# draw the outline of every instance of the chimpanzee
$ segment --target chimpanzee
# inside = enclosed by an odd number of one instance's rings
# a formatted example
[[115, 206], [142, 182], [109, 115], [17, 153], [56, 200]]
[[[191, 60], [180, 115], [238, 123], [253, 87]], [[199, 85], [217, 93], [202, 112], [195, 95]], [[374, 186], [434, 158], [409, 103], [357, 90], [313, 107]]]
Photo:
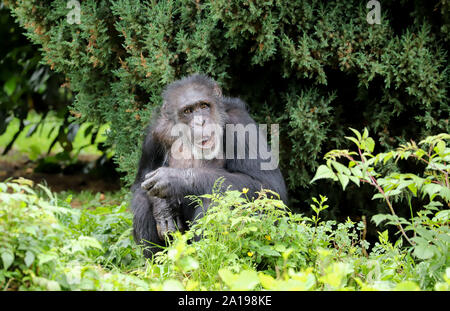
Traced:
[[247, 189], [249, 198], [262, 189], [269, 189], [277, 192], [286, 204], [287, 192], [283, 177], [277, 166], [263, 169], [264, 160], [257, 148], [269, 150], [265, 135], [251, 135], [250, 130], [258, 127], [247, 111], [246, 105], [241, 99], [224, 97], [218, 84], [208, 76], [195, 74], [172, 83], [162, 92], [163, 104], [159, 113], [147, 129], [135, 182], [132, 187], [133, 195], [131, 208], [134, 215], [133, 232], [136, 242], [145, 244], [144, 256], [149, 257], [160, 249], [157, 245], [163, 245], [166, 232], [178, 230], [183, 230], [197, 218], [202, 216], [207, 206], [193, 206], [185, 196], [211, 193], [215, 181], [223, 176], [222, 189], [230, 188], [237, 190]]

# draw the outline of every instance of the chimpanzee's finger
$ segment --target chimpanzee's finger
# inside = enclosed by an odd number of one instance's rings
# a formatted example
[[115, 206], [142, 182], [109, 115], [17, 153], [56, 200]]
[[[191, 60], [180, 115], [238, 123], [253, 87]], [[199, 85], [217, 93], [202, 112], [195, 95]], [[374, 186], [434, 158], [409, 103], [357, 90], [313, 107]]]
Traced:
[[148, 190], [153, 187], [157, 183], [158, 179], [156, 174], [154, 175], [150, 175], [150, 177], [145, 179], [141, 184], [141, 188], [145, 190]]
[[144, 180], [141, 184], [141, 189], [146, 190], [148, 190], [153, 187], [153, 186], [156, 182], [156, 180], [151, 179], [148, 179]]
[[153, 186], [157, 181], [156, 174], [157, 176], [158, 170], [159, 169], [157, 169], [145, 175], [145, 179], [144, 180], [141, 184], [141, 188], [145, 190], [147, 190]]
[[168, 220], [167, 218], [168, 226], [168, 232], [175, 232], [176, 230], [175, 222], [173, 218], [171, 216]]
[[159, 222], [158, 223], [157, 221], [156, 226], [158, 237], [162, 240], [164, 240], [162, 232], [162, 230], [161, 226]]
[[180, 216], [177, 216], [176, 219], [176, 225], [179, 231], [183, 232], [184, 230], [184, 226], [182, 220]]
[[159, 189], [159, 188], [158, 184], [155, 184], [155, 185], [147, 190], [147, 194], [150, 196], [158, 197]]
[[152, 188], [147, 191], [149, 192], [147, 192], [149, 196], [152, 196], [160, 198], [166, 198], [167, 192], [166, 190], [168, 186], [166, 183], [158, 182], [152, 187]]
[[157, 174], [157, 173], [159, 170], [160, 169], [155, 169], [157, 170], [154, 170], [146, 174], [144, 178], [147, 179], [151, 178], [152, 177]]
[[167, 220], [165, 219], [163, 220], [162, 220], [160, 225], [161, 229], [160, 236], [161, 240], [163, 240], [164, 241], [169, 230]]

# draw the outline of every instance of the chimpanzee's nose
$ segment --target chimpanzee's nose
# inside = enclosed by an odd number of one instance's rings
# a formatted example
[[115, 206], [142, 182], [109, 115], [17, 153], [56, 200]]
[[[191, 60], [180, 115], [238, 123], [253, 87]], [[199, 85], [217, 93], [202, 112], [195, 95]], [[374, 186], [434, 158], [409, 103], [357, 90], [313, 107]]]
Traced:
[[195, 126], [199, 126], [204, 127], [206, 122], [207, 121], [203, 118], [201, 117], [198, 117], [194, 118], [194, 124]]

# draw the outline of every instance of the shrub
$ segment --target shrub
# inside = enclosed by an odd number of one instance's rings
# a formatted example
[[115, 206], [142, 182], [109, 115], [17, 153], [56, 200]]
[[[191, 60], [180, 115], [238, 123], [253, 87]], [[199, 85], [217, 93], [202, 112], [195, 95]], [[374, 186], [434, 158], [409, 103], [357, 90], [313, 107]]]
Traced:
[[255, 1], [249, 2], [223, 0], [201, 2], [188, 0], [157, 1], [121, 0], [81, 1], [80, 24], [69, 24], [67, 18], [69, 11], [66, 0], [44, 1], [18, 0], [7, 3], [33, 43], [41, 45], [45, 64], [66, 76], [67, 84], [76, 95], [72, 110], [75, 117], [84, 120], [114, 124], [108, 142], [116, 147], [116, 158], [121, 170], [127, 172], [127, 181], [133, 180], [144, 127], [153, 111], [161, 102], [160, 93], [164, 85], [184, 75], [199, 71], [209, 74], [223, 85], [226, 94], [240, 95], [249, 102], [250, 109], [259, 123], [281, 123], [281, 161], [292, 194], [307, 186], [323, 152], [336, 145], [344, 147], [343, 133], [348, 126], [359, 127], [367, 126], [377, 137], [383, 147], [389, 147], [408, 137], [420, 137], [439, 131], [448, 132], [448, 62], [445, 51], [448, 44], [448, 2], [435, 0], [432, 4], [422, 0], [402, 6], [395, 1], [382, 1], [381, 24], [368, 25], [366, 3], [318, 1]]
[[[424, 273], [426, 268], [433, 264], [431, 258], [420, 260], [414, 259], [407, 248], [402, 247], [401, 239], [393, 244], [390, 240], [387, 231], [379, 233], [379, 239], [369, 252], [369, 243], [364, 240], [365, 225], [361, 222], [356, 223], [348, 219], [344, 224], [333, 221], [323, 221], [319, 218], [320, 212], [326, 208], [326, 197], [320, 197], [312, 207], [316, 215], [310, 218], [297, 214], [291, 214], [279, 199], [273, 198], [271, 193], [263, 192], [252, 203], [240, 196], [243, 192], [231, 191], [221, 195], [216, 194], [204, 196], [212, 201], [211, 209], [185, 234], [176, 233], [169, 246], [160, 253], [148, 268], [149, 277], [157, 282], [155, 289], [218, 290], [418, 290], [448, 290], [450, 268], [441, 265], [432, 278], [430, 272]], [[200, 241], [191, 244], [187, 243], [196, 234], [203, 236]]]
[[[242, 196], [247, 190], [206, 195], [203, 199], [209, 199], [212, 203], [206, 214], [187, 232], [174, 234], [168, 245], [152, 260], [146, 262], [131, 238], [131, 215], [126, 209], [126, 204], [97, 206], [96, 199], [81, 209], [70, 207], [72, 195], [63, 200], [42, 186], [32, 188], [31, 181], [20, 179], [12, 182], [0, 183], [0, 288], [11, 290], [253, 290], [450, 290], [450, 269], [437, 259], [433, 249], [433, 256], [418, 257], [399, 241], [391, 242], [387, 231], [380, 232], [378, 241], [370, 248], [364, 238], [365, 222], [354, 222], [349, 219], [343, 223], [322, 219], [322, 211], [328, 208], [326, 196], [319, 197], [312, 206], [314, 217], [292, 214], [273, 193], [264, 191], [253, 202]], [[191, 240], [194, 235], [201, 235], [202, 239], [196, 243]], [[433, 227], [426, 230], [439, 231], [443, 228], [430, 223]]]
[[[409, 244], [411, 253], [420, 263], [416, 266], [424, 271], [420, 280], [421, 284], [425, 284], [436, 281], [450, 264], [449, 252], [450, 244], [450, 232], [449, 228], [450, 212], [448, 207], [450, 202], [450, 184], [449, 180], [450, 164], [450, 148], [446, 145], [450, 139], [450, 135], [445, 133], [428, 137], [417, 144], [413, 141], [400, 146], [398, 149], [383, 153], [373, 154], [375, 143], [366, 128], [362, 134], [352, 128], [355, 137], [345, 137], [356, 145], [357, 151], [341, 150], [332, 150], [325, 155], [328, 164], [320, 165], [312, 182], [318, 179], [325, 178], [340, 182], [344, 190], [350, 181], [354, 183], [359, 187], [361, 183], [367, 183], [375, 188], [377, 192], [372, 199], [382, 199], [387, 205], [390, 214], [376, 214], [371, 219], [378, 225], [383, 222], [396, 226], [401, 234], [398, 244], [403, 245], [403, 239]], [[389, 161], [407, 160], [412, 159], [425, 164], [422, 175], [408, 173], [394, 172], [384, 176], [378, 172]], [[394, 203], [403, 199], [407, 201], [410, 209], [410, 220], [397, 216], [396, 209]], [[420, 206], [418, 211], [413, 210], [412, 201], [414, 197]], [[342, 164], [341, 157], [347, 164]], [[386, 234], [382, 239], [388, 239]]]
[[46, 188], [40, 185], [40, 192], [33, 189], [31, 180], [19, 179], [14, 182], [0, 183], [0, 288], [7, 290], [107, 290], [148, 288], [145, 283], [133, 276], [122, 273], [117, 268], [127, 264], [128, 269], [144, 261], [137, 260], [136, 248], [130, 235], [131, 218], [124, 205], [108, 208], [98, 209], [94, 212], [69, 208], [68, 202], [62, 202]]

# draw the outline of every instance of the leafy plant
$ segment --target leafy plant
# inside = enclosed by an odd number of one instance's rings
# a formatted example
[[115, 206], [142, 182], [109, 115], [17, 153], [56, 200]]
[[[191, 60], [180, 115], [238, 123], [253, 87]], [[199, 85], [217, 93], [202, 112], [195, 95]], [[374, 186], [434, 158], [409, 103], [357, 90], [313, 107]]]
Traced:
[[[142, 257], [139, 261], [137, 250], [129, 234], [124, 234], [130, 225], [131, 218], [128, 212], [124, 212], [125, 207], [121, 205], [114, 207], [114, 212], [105, 207], [91, 214], [85, 210], [72, 209], [69, 205], [70, 197], [65, 201], [60, 200], [44, 186], [38, 185], [39, 191], [34, 190], [32, 181], [21, 179], [0, 184], [0, 288], [11, 290], [43, 289], [47, 290], [106, 289], [141, 288], [145, 283], [130, 275], [121, 273], [117, 267], [129, 263], [128, 268], [143, 262]], [[103, 263], [103, 268], [96, 264]]]
[[[122, 0], [81, 0], [81, 24], [68, 23], [67, 0], [44, 1], [20, 0], [8, 2], [8, 6], [32, 42], [41, 47], [43, 62], [65, 77], [76, 98], [70, 109], [77, 120], [115, 124], [108, 136], [108, 144], [115, 147], [115, 158], [129, 183], [133, 181], [145, 127], [161, 101], [161, 91], [167, 83], [194, 72], [203, 72], [218, 80], [225, 94], [236, 94], [247, 101], [252, 114], [259, 123], [281, 123], [281, 163], [293, 198], [301, 200], [305, 190], [324, 152], [336, 145], [344, 145], [343, 134], [346, 128], [367, 124], [378, 135], [384, 149], [395, 145], [404, 137], [423, 136], [439, 131], [447, 132], [449, 128], [447, 34], [449, 2], [417, 0], [406, 6], [399, 6], [397, 1], [383, 0], [381, 24], [368, 25], [366, 3], [343, 1], [337, 2], [310, 0], [300, 1], [257, 1], [249, 2], [222, 0], [199, 2], [188, 0], [158, 1]], [[313, 189], [316, 197], [321, 189]]]
[[[262, 191], [254, 201], [245, 197], [247, 190], [208, 194], [194, 199], [194, 205], [209, 200], [211, 204], [203, 217], [184, 233], [174, 233], [167, 246], [151, 260], [145, 261], [140, 250], [133, 242], [130, 231], [132, 218], [122, 195], [107, 195], [110, 199], [99, 199], [99, 195], [70, 193], [55, 194], [44, 187], [23, 179], [0, 184], [0, 285], [2, 289], [17, 290], [313, 290], [450, 290], [450, 268], [429, 269], [437, 263], [435, 256], [418, 260], [411, 249], [402, 245], [402, 239], [392, 242], [387, 231], [382, 232], [371, 249], [364, 239], [365, 222], [354, 222], [349, 219], [343, 223], [321, 219], [327, 197], [321, 196], [311, 207], [315, 214], [311, 217], [291, 213], [274, 192]], [[195, 235], [203, 237], [198, 241], [192, 241]], [[405, 227], [407, 233], [412, 232]]]
[[[417, 144], [413, 141], [400, 146], [398, 149], [383, 153], [373, 154], [375, 146], [374, 140], [370, 137], [367, 128], [362, 134], [351, 128], [356, 137], [345, 137], [356, 145], [357, 151], [341, 150], [332, 150], [325, 155], [326, 165], [321, 165], [311, 182], [323, 178], [327, 178], [340, 182], [344, 191], [350, 180], [358, 186], [363, 182], [373, 186], [378, 192], [371, 199], [381, 199], [385, 201], [391, 214], [378, 214], [371, 218], [378, 225], [384, 221], [397, 227], [404, 239], [410, 244], [412, 253], [417, 258], [423, 260], [431, 260], [426, 262], [429, 276], [435, 279], [439, 278], [443, 270], [450, 264], [448, 255], [450, 238], [449, 223], [450, 210], [443, 205], [449, 205], [450, 197], [449, 173], [450, 149], [447, 145], [450, 135], [444, 133], [428, 137]], [[398, 161], [412, 159], [426, 164], [422, 176], [410, 173], [393, 172], [383, 177], [376, 169], [392, 160]], [[407, 197], [412, 217], [408, 220], [397, 215], [394, 207], [393, 199]], [[414, 215], [411, 203], [412, 197], [418, 197], [424, 201], [428, 198], [427, 203]], [[346, 166], [337, 160], [342, 158], [347, 160]], [[411, 234], [407, 234], [409, 230]]]

